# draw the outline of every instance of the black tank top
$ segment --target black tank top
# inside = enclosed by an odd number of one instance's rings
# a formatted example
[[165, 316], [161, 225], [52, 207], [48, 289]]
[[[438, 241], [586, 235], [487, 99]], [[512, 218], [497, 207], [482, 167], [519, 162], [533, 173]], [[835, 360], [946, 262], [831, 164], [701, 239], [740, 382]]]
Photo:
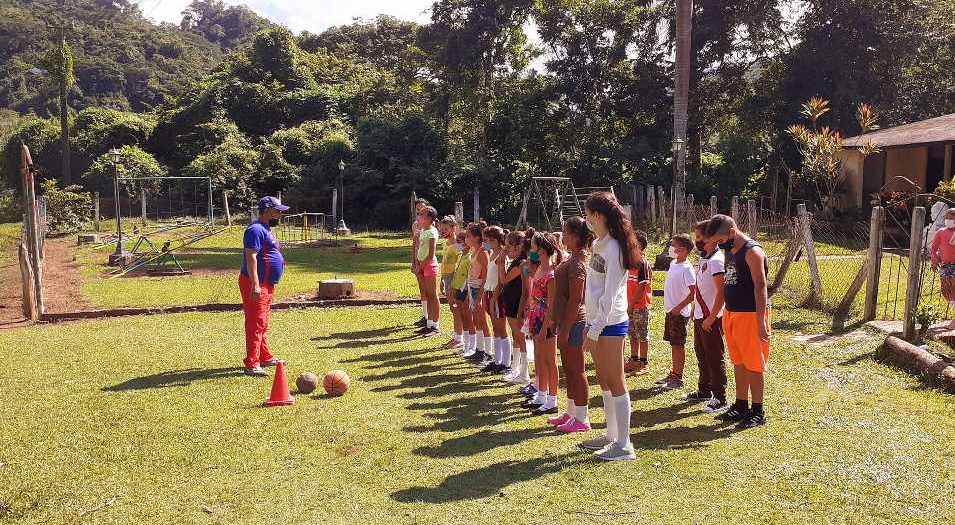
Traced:
[[[756, 241], [749, 239], [740, 249], [737, 253], [733, 254], [731, 250], [726, 250], [726, 258], [724, 284], [725, 308], [733, 312], [755, 312], [756, 309], [753, 278], [749, 267], [746, 261], [746, 254], [753, 247], [761, 247]], [[764, 258], [764, 271], [768, 273], [768, 264]]]
[[[523, 290], [523, 276], [520, 276], [504, 284], [500, 295], [505, 304], [515, 304], [519, 303]], [[515, 268], [519, 267], [525, 260], [524, 258], [513, 259], [506, 272], [508, 273]]]

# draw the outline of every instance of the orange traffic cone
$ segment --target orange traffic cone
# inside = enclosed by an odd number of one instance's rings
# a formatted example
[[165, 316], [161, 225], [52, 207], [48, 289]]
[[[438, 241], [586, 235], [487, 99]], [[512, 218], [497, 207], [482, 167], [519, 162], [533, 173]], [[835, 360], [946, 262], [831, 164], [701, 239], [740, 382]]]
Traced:
[[269, 406], [290, 405], [294, 404], [294, 398], [291, 396], [286, 376], [284, 361], [279, 361], [276, 366], [275, 374], [271, 391], [269, 398], [264, 402], [264, 406]]

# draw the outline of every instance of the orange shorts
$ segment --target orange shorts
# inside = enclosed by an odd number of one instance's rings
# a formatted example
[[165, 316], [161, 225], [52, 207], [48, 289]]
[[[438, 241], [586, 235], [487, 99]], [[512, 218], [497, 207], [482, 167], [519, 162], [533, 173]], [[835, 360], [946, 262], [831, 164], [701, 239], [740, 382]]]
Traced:
[[[769, 357], [770, 343], [760, 340], [757, 312], [733, 312], [726, 310], [723, 316], [723, 329], [728, 353], [733, 366], [743, 365], [745, 369], [754, 372], [763, 372]], [[767, 311], [767, 324], [769, 324], [769, 315]]]

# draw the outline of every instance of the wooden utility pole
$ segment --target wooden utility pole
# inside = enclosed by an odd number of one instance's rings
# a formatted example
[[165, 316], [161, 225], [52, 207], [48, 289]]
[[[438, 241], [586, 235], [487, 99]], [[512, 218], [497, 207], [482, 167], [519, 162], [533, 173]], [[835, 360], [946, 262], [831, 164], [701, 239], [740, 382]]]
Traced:
[[30, 152], [26, 145], [21, 146], [21, 172], [23, 188], [24, 208], [24, 230], [26, 241], [26, 247], [29, 252], [29, 261], [32, 268], [33, 285], [37, 316], [44, 313], [44, 303], [42, 289], [42, 258], [41, 253], [35, 191], [34, 185], [33, 164]]
[[228, 194], [228, 190], [223, 190], [223, 204], [225, 217], [227, 227], [232, 225], [231, 219], [231, 215], [229, 205]]

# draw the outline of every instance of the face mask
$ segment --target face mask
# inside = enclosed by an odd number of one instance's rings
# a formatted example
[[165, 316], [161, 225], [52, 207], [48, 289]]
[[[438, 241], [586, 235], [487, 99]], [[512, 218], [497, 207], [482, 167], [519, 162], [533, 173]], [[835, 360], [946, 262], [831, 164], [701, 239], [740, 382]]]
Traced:
[[540, 255], [537, 251], [533, 251], [528, 253], [528, 257], [531, 262], [536, 263], [540, 261]]
[[705, 242], [703, 241], [695, 241], [695, 246], [698, 251], [702, 253], [705, 253]]
[[671, 258], [676, 258], [677, 255], [676, 252], [675, 248], [672, 246], [671, 245], [668, 249], [668, 256]]
[[718, 244], [719, 248], [723, 249], [724, 250], [732, 250], [732, 249], [734, 245], [734, 238], [730, 238], [725, 241]]
[[455, 243], [454, 246], [456, 249], [460, 251], [463, 250], [463, 244], [461, 243]]
[[275, 227], [279, 225], [280, 224], [280, 220], [276, 218], [273, 218], [269, 219], [268, 224], [271, 227]]
[[946, 219], [944, 220], [946, 228], [955, 228], [955, 219]]
[[485, 242], [481, 244], [484, 249], [489, 251], [492, 250], [492, 246], [491, 242]]

